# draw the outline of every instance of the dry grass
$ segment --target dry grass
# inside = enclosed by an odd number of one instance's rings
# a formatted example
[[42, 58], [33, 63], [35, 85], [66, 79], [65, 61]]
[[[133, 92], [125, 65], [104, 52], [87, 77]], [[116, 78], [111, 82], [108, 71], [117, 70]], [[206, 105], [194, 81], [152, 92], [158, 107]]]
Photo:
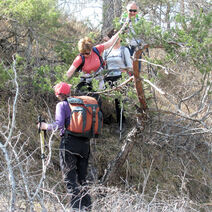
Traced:
[[[124, 166], [120, 168], [117, 178], [113, 182], [114, 187], [104, 187], [98, 184], [93, 184], [89, 191], [93, 200], [93, 212], [102, 211], [124, 211], [128, 212], [141, 211], [149, 211], [153, 212], [162, 211], [170, 212], [177, 211], [187, 212], [196, 211], [209, 212], [212, 199], [211, 163], [212, 159], [211, 121], [210, 117], [200, 122], [186, 118], [200, 107], [202, 97], [204, 93], [204, 89], [183, 104], [180, 109], [184, 114], [177, 113], [176, 107], [182, 99], [199, 90], [201, 83], [202, 75], [192, 67], [188, 67], [186, 63], [181, 63], [180, 65], [168, 64], [175, 71], [165, 75], [161, 69], [158, 75], [154, 80], [155, 84], [170, 95], [165, 96], [155, 92], [155, 99], [148, 104], [155, 109], [155, 113], [148, 113], [148, 120], [143, 131], [141, 131], [137, 141]], [[56, 103], [51, 97], [48, 106], [39, 98], [27, 100], [22, 95], [18, 103], [16, 126], [13, 134], [14, 138], [12, 144], [20, 155], [20, 160], [30, 188], [30, 193], [34, 193], [41, 175], [41, 166], [40, 153], [36, 123], [40, 111], [44, 111], [43, 115], [49, 118], [48, 109], [54, 117], [54, 108]], [[61, 178], [58, 153], [59, 135], [54, 136], [53, 155], [47, 171], [45, 182], [44, 199], [42, 188], [34, 202], [35, 211], [41, 211], [42, 200], [48, 211], [64, 211], [67, 207], [69, 198], [66, 194], [65, 186]], [[117, 126], [113, 123], [104, 127], [101, 137], [96, 142], [95, 160], [99, 178], [101, 178], [109, 162], [113, 160], [122, 147], [123, 143], [119, 141], [119, 135], [113, 132]], [[9, 145], [8, 150], [10, 154], [17, 185], [17, 197], [16, 201], [17, 211], [30, 211], [28, 199], [25, 190], [25, 184], [20, 173], [19, 164], [12, 153], [13, 148]], [[1, 200], [1, 211], [9, 211], [10, 187], [7, 170], [7, 165], [1, 152], [0, 180]], [[4, 132], [9, 121], [8, 112], [13, 102], [7, 103], [8, 98], [4, 96], [0, 111], [0, 130]], [[136, 112], [129, 104], [138, 100], [133, 99], [128, 105], [126, 113], [130, 122], [128, 129], [135, 123]], [[207, 111], [205, 109], [192, 118], [197, 119], [202, 118]], [[105, 111], [115, 111], [109, 105], [105, 106]], [[151, 52], [152, 56], [163, 55], [163, 53]], [[205, 102], [206, 106], [210, 101], [209, 95]], [[147, 87], [146, 92], [154, 93]], [[4, 138], [0, 136], [1, 142]], [[145, 68], [144, 73], [148, 73]], [[164, 110], [166, 113], [159, 112]]]
[[[139, 193], [132, 189], [127, 188], [123, 190], [116, 187], [106, 187], [98, 185], [90, 187], [89, 193], [92, 197], [92, 212], [147, 212], [145, 211], [153, 212], [157, 212], [161, 211], [168, 212], [195, 212], [199, 211], [210, 212], [212, 208], [210, 203], [206, 204], [196, 204], [190, 200], [187, 196], [183, 196], [173, 197], [167, 192], [156, 190], [153, 196], [146, 196]], [[69, 207], [61, 202], [59, 203], [56, 195], [52, 195], [48, 193], [45, 193], [45, 199], [44, 203], [45, 207], [48, 212], [52, 212], [56, 211], [61, 212], [68, 211], [72, 211]], [[7, 198], [1, 196], [1, 206], [0, 211], [4, 212], [8, 211], [8, 205]], [[29, 211], [24, 202], [20, 198], [18, 202], [17, 212]], [[34, 212], [41, 212], [42, 210], [40, 203], [34, 203]], [[165, 199], [158, 198], [157, 195], [163, 196]]]

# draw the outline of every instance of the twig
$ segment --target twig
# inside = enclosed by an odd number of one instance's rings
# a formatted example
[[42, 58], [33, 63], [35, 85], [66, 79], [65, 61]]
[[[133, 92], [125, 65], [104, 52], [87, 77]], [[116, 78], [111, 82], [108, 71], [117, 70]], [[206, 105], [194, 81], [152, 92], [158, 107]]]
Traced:
[[[139, 61], [147, 63], [154, 66], [159, 67], [164, 70], [165, 74], [167, 74], [168, 76], [169, 72], [167, 70], [169, 69], [161, 65], [149, 62], [149, 61], [142, 59], [136, 59]], [[175, 73], [173, 70], [171, 71]]]
[[13, 57], [13, 67], [14, 77], [14, 81], [16, 88], [16, 92], [13, 104], [13, 109], [11, 126], [10, 128], [9, 135], [5, 144], [7, 147], [7, 145], [11, 140], [12, 135], [14, 127], [15, 127], [16, 110], [16, 104], [19, 93], [19, 87], [17, 81], [16, 65], [16, 61], [14, 57], [14, 54]]
[[111, 92], [119, 89], [134, 79], [134, 76], [131, 76], [131, 77], [119, 85], [118, 86], [114, 86], [112, 89], [104, 90], [106, 91], [97, 92], [93, 92], [93, 94], [97, 94], [110, 93]]
[[152, 168], [152, 164], [153, 166], [154, 158], [151, 162], [147, 175], [144, 174], [146, 173], [143, 173], [144, 177], [143, 187], [142, 192], [142, 196], [144, 196], [145, 189], [150, 175]]
[[141, 77], [143, 81], [147, 82], [149, 85], [150, 85], [161, 94], [163, 95], [167, 94], [159, 88], [150, 81], [142, 77]]

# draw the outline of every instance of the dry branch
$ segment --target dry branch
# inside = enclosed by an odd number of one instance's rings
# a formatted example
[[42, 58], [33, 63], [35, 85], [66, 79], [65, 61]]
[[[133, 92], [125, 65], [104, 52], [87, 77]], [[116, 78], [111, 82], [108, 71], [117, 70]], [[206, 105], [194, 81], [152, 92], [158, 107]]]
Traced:
[[105, 171], [104, 175], [101, 180], [101, 181], [104, 185], [109, 184], [111, 184], [113, 180], [117, 175], [120, 168], [125, 162], [127, 158], [129, 153], [131, 152], [137, 137], [138, 128], [136, 127], [134, 127], [129, 134], [128, 134], [120, 151], [117, 155], [115, 159], [109, 163], [107, 168]]

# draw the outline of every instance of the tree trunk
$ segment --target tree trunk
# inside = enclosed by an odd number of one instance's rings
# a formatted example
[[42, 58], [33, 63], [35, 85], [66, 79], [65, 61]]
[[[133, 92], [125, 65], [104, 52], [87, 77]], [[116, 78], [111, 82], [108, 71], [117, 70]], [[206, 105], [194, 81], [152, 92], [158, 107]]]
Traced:
[[122, 167], [126, 160], [130, 152], [131, 152], [135, 142], [137, 139], [137, 135], [139, 131], [140, 133], [140, 127], [144, 128], [144, 126], [146, 118], [145, 110], [147, 109], [147, 106], [145, 98], [144, 93], [142, 82], [140, 76], [139, 68], [139, 64], [138, 60], [143, 50], [149, 47], [150, 46], [146, 45], [143, 48], [135, 52], [134, 57], [135, 57], [133, 63], [134, 77], [137, 94], [140, 105], [140, 109], [141, 115], [138, 120], [137, 125], [137, 127], [134, 127], [131, 132], [127, 135], [127, 137], [124, 141], [124, 143], [120, 151], [117, 155], [115, 159], [109, 163], [108, 167], [105, 171], [105, 173], [101, 181], [104, 185], [109, 184], [111, 184], [118, 173], [118, 170]]
[[120, 17], [122, 13], [122, 5], [120, 0], [114, 0], [114, 5], [115, 13], [115, 17]]
[[135, 85], [137, 93], [137, 96], [140, 104], [140, 108], [142, 113], [147, 109], [147, 105], [144, 93], [144, 91], [141, 78], [140, 79], [139, 64], [138, 60], [140, 56], [141, 55], [143, 50], [148, 48], [148, 45], [145, 45], [143, 48], [135, 52], [134, 57], [133, 65], [134, 77]]
[[121, 10], [122, 6], [121, 1], [117, 0], [104, 0], [103, 3], [103, 19], [102, 34], [103, 36], [109, 32], [113, 27], [113, 21], [115, 17], [120, 17], [121, 13]]
[[180, 3], [180, 12], [183, 17], [185, 14], [185, 4], [184, 0], [181, 0]]
[[28, 64], [29, 63], [30, 63], [32, 55], [33, 39], [34, 41], [32, 30], [30, 29], [28, 29], [27, 45], [27, 47], [25, 53], [26, 59]]
[[167, 7], [166, 14], [166, 18], [167, 30], [170, 30], [170, 25], [171, 27], [170, 20], [170, 15], [171, 7], [169, 2], [167, 2]]

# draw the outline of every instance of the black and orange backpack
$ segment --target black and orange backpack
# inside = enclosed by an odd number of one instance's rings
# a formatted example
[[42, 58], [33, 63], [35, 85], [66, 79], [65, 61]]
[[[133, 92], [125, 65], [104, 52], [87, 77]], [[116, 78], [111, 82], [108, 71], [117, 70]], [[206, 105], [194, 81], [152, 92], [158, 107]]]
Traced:
[[66, 129], [71, 135], [82, 137], [92, 138], [96, 138], [100, 135], [103, 124], [103, 116], [97, 101], [95, 98], [88, 96], [75, 96], [73, 97], [69, 97], [67, 100], [69, 104], [71, 110], [70, 123]]

